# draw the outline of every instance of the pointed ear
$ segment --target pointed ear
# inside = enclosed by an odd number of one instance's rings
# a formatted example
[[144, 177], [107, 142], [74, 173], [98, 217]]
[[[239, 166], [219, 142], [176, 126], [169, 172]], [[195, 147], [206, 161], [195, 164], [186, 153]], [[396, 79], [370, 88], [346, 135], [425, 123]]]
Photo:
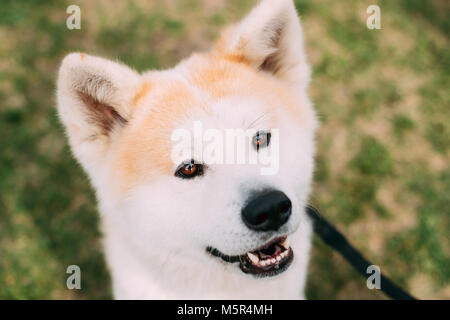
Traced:
[[64, 59], [60, 68], [57, 89], [57, 100], [59, 116], [66, 129], [69, 141], [76, 156], [83, 165], [90, 165], [105, 151], [113, 135], [120, 131], [121, 127], [125, 126], [131, 114], [133, 98], [141, 83], [139, 74], [123, 65], [100, 58], [78, 53], [74, 53], [69, 55]]
[[253, 9], [248, 16], [243, 19], [238, 25], [226, 31], [219, 41], [218, 48], [220, 51], [240, 57], [251, 65], [259, 70], [271, 73], [277, 77], [290, 83], [306, 87], [309, 81], [310, 71], [304, 52], [302, 30], [295, 6], [292, 0], [263, 0], [260, 4]]

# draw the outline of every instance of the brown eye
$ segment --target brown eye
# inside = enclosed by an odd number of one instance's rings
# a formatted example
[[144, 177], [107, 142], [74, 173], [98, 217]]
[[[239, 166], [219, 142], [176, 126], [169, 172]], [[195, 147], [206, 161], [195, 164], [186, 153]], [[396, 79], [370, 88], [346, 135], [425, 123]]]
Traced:
[[203, 166], [204, 165], [195, 163], [193, 159], [191, 161], [181, 164], [175, 173], [175, 176], [186, 179], [189, 179], [202, 174], [203, 172]]
[[253, 138], [252, 141], [253, 146], [255, 147], [258, 152], [259, 148], [263, 148], [268, 146], [270, 142], [271, 134], [270, 132], [260, 131], [259, 130]]

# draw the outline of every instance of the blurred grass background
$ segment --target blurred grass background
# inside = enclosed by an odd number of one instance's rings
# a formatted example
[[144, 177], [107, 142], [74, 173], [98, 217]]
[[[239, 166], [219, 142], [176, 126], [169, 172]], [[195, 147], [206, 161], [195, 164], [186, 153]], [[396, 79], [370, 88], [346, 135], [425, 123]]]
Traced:
[[[414, 0], [320, 0], [296, 0], [297, 9], [302, 19], [309, 59], [314, 68], [310, 92], [322, 122], [318, 137], [318, 163], [312, 200], [367, 257], [381, 267], [384, 272], [419, 298], [450, 298], [450, 155], [450, 103], [449, 1], [443, 0], [430, 1]], [[0, 299], [66, 299], [111, 298], [109, 278], [102, 254], [94, 194], [85, 175], [72, 157], [55, 113], [55, 77], [62, 57], [72, 51], [81, 51], [120, 60], [139, 70], [169, 67], [193, 51], [207, 49], [224, 25], [242, 17], [257, 2], [252, 0], [118, 1], [24, 1], [2, 0], [0, 14]], [[365, 287], [365, 279], [354, 272], [340, 256], [315, 239], [307, 287], [307, 297], [311, 299], [385, 299], [384, 294]], [[82, 290], [69, 291], [65, 286], [67, 275], [65, 271], [69, 264], [78, 264], [82, 271]], [[368, 30], [365, 25], [367, 6], [377, 3], [381, 8], [382, 30]], [[66, 6], [77, 3], [81, 8], [81, 30], [67, 30], [66, 25]]]

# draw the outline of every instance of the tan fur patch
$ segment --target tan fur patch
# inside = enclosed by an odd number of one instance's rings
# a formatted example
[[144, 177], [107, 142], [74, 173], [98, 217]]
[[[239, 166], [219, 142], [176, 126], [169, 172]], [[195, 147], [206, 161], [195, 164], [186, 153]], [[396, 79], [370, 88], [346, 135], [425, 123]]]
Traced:
[[192, 61], [188, 61], [188, 66], [191, 71], [193, 84], [209, 94], [214, 99], [219, 99], [226, 96], [245, 96], [250, 94], [260, 98], [272, 105], [277, 106], [281, 104], [291, 115], [305, 125], [310, 125], [313, 119], [302, 106], [302, 101], [299, 101], [299, 96], [282, 81], [268, 74], [256, 70], [247, 64], [243, 63], [236, 63], [232, 62], [224, 56], [214, 54], [210, 55], [197, 55], [192, 58]]
[[247, 64], [248, 62], [246, 58], [241, 54], [235, 53], [228, 53], [223, 56], [224, 59], [232, 62], [239, 63], [243, 63]]
[[136, 106], [143, 97], [147, 95], [150, 90], [150, 85], [148, 82], [144, 82], [134, 97], [132, 102], [133, 106]]
[[174, 165], [171, 158], [172, 143], [170, 139], [173, 131], [179, 122], [183, 120], [197, 110], [207, 111], [186, 83], [179, 81], [158, 81], [158, 92], [147, 100], [152, 106], [142, 105], [135, 111], [141, 115], [130, 123], [130, 127], [125, 131], [116, 152], [118, 156], [115, 163], [116, 171], [119, 176], [121, 192], [125, 191], [135, 183], [142, 178], [150, 178], [165, 175], [174, 175], [173, 169]]

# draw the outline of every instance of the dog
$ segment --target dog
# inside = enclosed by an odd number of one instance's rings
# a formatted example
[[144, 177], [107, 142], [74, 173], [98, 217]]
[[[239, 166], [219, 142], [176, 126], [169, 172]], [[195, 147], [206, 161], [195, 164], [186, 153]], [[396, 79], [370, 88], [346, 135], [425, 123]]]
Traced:
[[[306, 90], [310, 79], [310, 69], [305, 55], [301, 25], [293, 0], [263, 0], [240, 22], [226, 28], [210, 51], [193, 54], [171, 69], [139, 73], [122, 64], [82, 53], [72, 53], [65, 57], [59, 71], [57, 87], [57, 109], [74, 156], [86, 171], [97, 197], [106, 260], [111, 274], [114, 298], [119, 299], [303, 299], [312, 232], [311, 224], [305, 213], [314, 167], [315, 133], [318, 123]], [[173, 160], [174, 131], [193, 132], [195, 122], [201, 123], [204, 128], [222, 132], [228, 128], [241, 129], [253, 128], [257, 132], [248, 141], [248, 152], [255, 153], [272, 150], [276, 141], [279, 166], [274, 174], [260, 174], [261, 164], [206, 164], [198, 159]]]

